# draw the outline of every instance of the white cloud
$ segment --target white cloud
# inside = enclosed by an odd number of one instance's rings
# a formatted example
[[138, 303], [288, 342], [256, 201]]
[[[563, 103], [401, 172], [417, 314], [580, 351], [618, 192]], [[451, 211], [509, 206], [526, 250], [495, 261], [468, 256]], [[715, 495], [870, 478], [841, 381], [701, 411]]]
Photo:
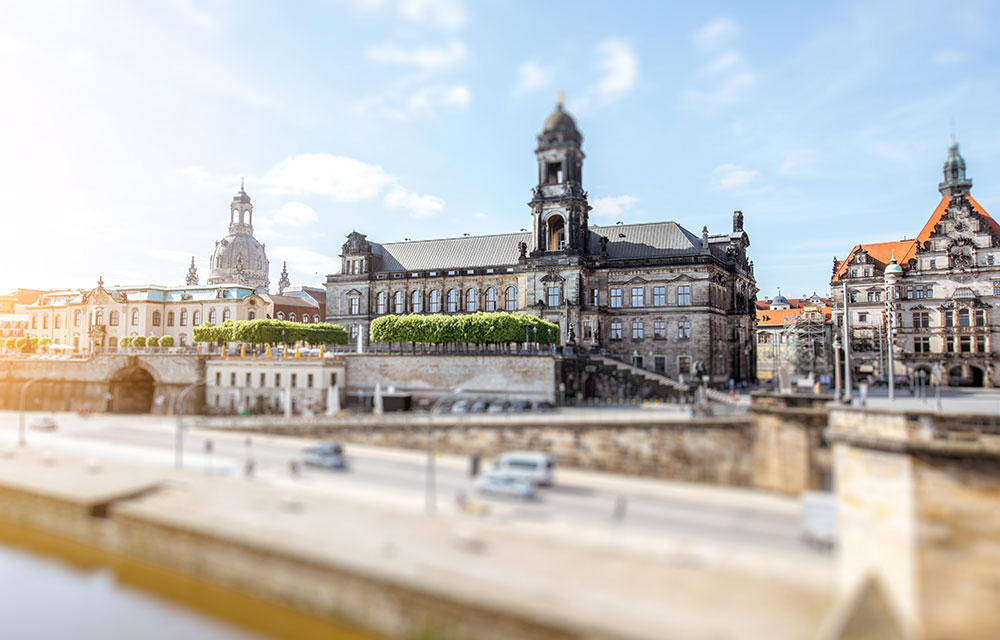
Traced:
[[788, 175], [809, 164], [813, 159], [815, 154], [810, 149], [794, 149], [785, 152], [782, 162], [778, 170], [781, 175]]
[[253, 219], [254, 225], [255, 236], [260, 239], [279, 239], [287, 237], [278, 230], [278, 226], [272, 219], [260, 214], [255, 214]]
[[716, 111], [725, 107], [740, 102], [747, 90], [756, 84], [756, 75], [751, 71], [744, 71], [726, 77], [719, 86], [706, 90], [690, 90], [685, 93], [685, 97], [691, 102], [698, 106], [704, 107], [710, 111]]
[[721, 164], [713, 170], [718, 180], [716, 185], [716, 189], [723, 190], [733, 190], [742, 189], [750, 185], [756, 176], [758, 172], [747, 169], [741, 165], [731, 164]]
[[965, 61], [967, 57], [965, 53], [963, 52], [951, 50], [943, 50], [936, 53], [933, 57], [933, 62], [940, 66], [948, 66], [961, 63]]
[[422, 88], [409, 95], [404, 106], [403, 116], [422, 114], [428, 114], [440, 108], [461, 109], [467, 107], [471, 100], [471, 93], [465, 85], [435, 85]]
[[522, 95], [527, 94], [547, 86], [552, 81], [553, 71], [551, 67], [546, 67], [533, 60], [527, 60], [518, 68], [518, 79], [513, 92], [516, 95]]
[[285, 204], [274, 216], [274, 222], [279, 225], [294, 226], [301, 226], [319, 220], [319, 215], [314, 209], [305, 203], [292, 201]]
[[488, 219], [489, 216], [486, 213], [482, 212], [474, 212], [473, 216], [479, 219]]
[[722, 17], [711, 20], [699, 29], [693, 35], [693, 41], [699, 48], [706, 49], [713, 49], [725, 44], [729, 40], [737, 36], [740, 32], [740, 27], [736, 22], [728, 18]]
[[435, 196], [416, 194], [400, 186], [396, 186], [385, 195], [384, 202], [385, 206], [390, 209], [406, 209], [415, 217], [427, 217], [435, 215], [443, 211], [445, 204], [443, 200]]
[[184, 251], [164, 249], [153, 249], [149, 249], [147, 253], [151, 257], [167, 262], [175, 262], [190, 266], [190, 261], [193, 255]]
[[725, 72], [740, 66], [743, 62], [741, 54], [735, 51], [729, 51], [721, 54], [715, 58], [701, 69], [702, 72], [708, 74], [717, 74]]
[[218, 178], [208, 170], [198, 166], [188, 166], [175, 171], [175, 173], [184, 177], [199, 185], [204, 186], [212, 184], [216, 182]]
[[466, 24], [468, 15], [462, 0], [399, 0], [398, 9], [401, 16], [413, 22], [447, 30], [454, 30], [461, 29]]
[[316, 275], [322, 277], [340, 270], [340, 261], [334, 257], [325, 253], [320, 253], [304, 247], [294, 246], [276, 247], [271, 253], [274, 265], [278, 260], [287, 261], [289, 268], [293, 271], [301, 273]]
[[591, 215], [602, 218], [619, 218], [631, 210], [638, 201], [636, 197], [625, 195], [598, 198], [591, 201], [592, 210]]
[[211, 13], [202, 8], [198, 7], [193, 0], [173, 0], [172, 3], [175, 8], [187, 22], [199, 28], [210, 32], [214, 32], [218, 31], [219, 24], [217, 18]]
[[601, 76], [595, 87], [595, 94], [598, 102], [606, 104], [615, 101], [633, 88], [638, 77], [638, 58], [629, 44], [622, 40], [613, 38], [609, 38], [600, 43], [597, 48], [597, 52], [600, 58], [597, 64], [597, 68]]
[[395, 178], [386, 173], [380, 166], [368, 164], [351, 158], [322, 153], [297, 155], [286, 159], [268, 171], [261, 180], [270, 194], [304, 194], [313, 193], [327, 196], [338, 201], [358, 201], [374, 197], [385, 187], [395, 182]]
[[464, 60], [468, 57], [468, 49], [461, 40], [454, 40], [448, 44], [441, 46], [426, 46], [411, 48], [406, 48], [393, 43], [385, 43], [369, 47], [365, 52], [367, 57], [376, 62], [397, 64], [417, 67], [425, 71], [440, 70], [452, 67]]

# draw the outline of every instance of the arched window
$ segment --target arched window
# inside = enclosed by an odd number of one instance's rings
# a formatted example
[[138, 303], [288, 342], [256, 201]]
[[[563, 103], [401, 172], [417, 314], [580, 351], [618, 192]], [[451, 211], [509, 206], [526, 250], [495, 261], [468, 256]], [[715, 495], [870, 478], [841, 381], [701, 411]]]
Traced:
[[517, 307], [517, 294], [515, 286], [509, 286], [505, 291], [505, 311], [515, 311]]
[[44, 329], [48, 329], [49, 327], [49, 320], [47, 315], [42, 317], [42, 328]]
[[38, 321], [37, 315], [33, 315], [31, 321], [31, 328], [33, 329], [37, 329]]
[[192, 316], [192, 326], [201, 326], [201, 312], [195, 309]]
[[62, 324], [61, 320], [62, 316], [61, 314], [57, 314], [54, 319], [54, 325], [56, 329], [57, 329], [61, 328]]
[[186, 309], [182, 309], [180, 313], [180, 323], [179, 321], [180, 326], [187, 326], [188, 316], [188, 312]]
[[216, 259], [216, 268], [221, 268], [222, 266], [222, 258], [223, 257], [219, 256]]
[[467, 312], [474, 312], [478, 310], [478, 298], [476, 290], [473, 288], [469, 288], [466, 293], [466, 302], [465, 306]]
[[302, 322], [306, 324], [310, 323], [310, 318], [309, 314], [304, 313], [302, 316]]
[[565, 248], [565, 224], [563, 218], [558, 215], [553, 215], [546, 221], [547, 233], [547, 250], [552, 251], [559, 250]]
[[411, 313], [422, 313], [422, 296], [420, 291], [413, 291], [411, 295]]
[[187, 346], [187, 335], [184, 333], [180, 333], [179, 336], [179, 346]]
[[161, 311], [154, 311], [152, 315], [152, 326], [161, 326]]
[[319, 323], [320, 321], [319, 315], [318, 314], [314, 314], [313, 317], [313, 322], [315, 323]]
[[447, 310], [450, 314], [458, 311], [458, 292], [454, 289], [450, 289], [447, 293]]
[[173, 311], [169, 311], [168, 313], [167, 311], [167, 326], [170, 327], [170, 326], [174, 326], [175, 318], [175, 314]]
[[291, 311], [288, 315], [288, 317], [289, 321], [294, 322], [296, 321], [297, 317], [295, 313]]
[[104, 324], [104, 315], [103, 311], [100, 310], [96, 312], [95, 317], [95, 323], [96, 325], [100, 325]]
[[115, 337], [111, 337], [109, 340], [109, 347], [114, 348], [118, 346], [118, 339]]
[[380, 315], [386, 313], [387, 296], [385, 292], [381, 292], [377, 295], [376, 306], [376, 313]]
[[216, 312], [217, 311], [213, 309], [209, 311], [208, 320], [209, 323], [214, 326], [216, 323], [217, 317]]
[[109, 324], [112, 326], [118, 326], [120, 321], [120, 313], [116, 310], [112, 310], [109, 314]]
[[397, 291], [394, 295], [394, 313], [399, 314], [405, 313], [404, 295], [402, 291]]
[[131, 313], [131, 324], [136, 327], [139, 323], [139, 310], [134, 308]]
[[282, 322], [285, 318], [284, 312], [280, 312], [280, 311], [276, 313], [278, 321], [279, 320], [282, 320]]
[[[250, 320], [254, 320], [255, 318], [255, 312], [251, 311], [248, 314], [248, 319]], [[182, 325], [184, 324], [182, 321]]]
[[429, 291], [428, 301], [429, 299], [429, 309], [428, 309], [430, 313], [439, 313], [441, 309], [440, 293], [436, 290]]
[[485, 295], [485, 311], [489, 312], [497, 310], [497, 293], [495, 288], [491, 287], [486, 290]]
[[231, 310], [227, 308], [228, 309], [224, 309], [223, 314], [223, 322], [224, 322], [231, 319]]

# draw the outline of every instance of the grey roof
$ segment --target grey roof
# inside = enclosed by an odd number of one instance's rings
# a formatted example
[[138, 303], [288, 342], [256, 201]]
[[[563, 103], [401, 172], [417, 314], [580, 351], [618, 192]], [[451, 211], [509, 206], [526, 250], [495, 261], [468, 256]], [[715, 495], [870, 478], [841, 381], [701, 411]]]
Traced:
[[[382, 256], [376, 271], [383, 272], [419, 271], [470, 268], [485, 266], [517, 265], [519, 253], [518, 246], [520, 242], [531, 243], [531, 232], [486, 235], [380, 244], [372, 243], [373, 252]], [[603, 226], [591, 226], [587, 250], [593, 254], [600, 252], [600, 236], [608, 236], [608, 258], [613, 260], [693, 255], [701, 252], [701, 237], [690, 232], [673, 221], [635, 224]], [[724, 258], [726, 245], [718, 242], [719, 237], [712, 237], [709, 242], [713, 255]]]

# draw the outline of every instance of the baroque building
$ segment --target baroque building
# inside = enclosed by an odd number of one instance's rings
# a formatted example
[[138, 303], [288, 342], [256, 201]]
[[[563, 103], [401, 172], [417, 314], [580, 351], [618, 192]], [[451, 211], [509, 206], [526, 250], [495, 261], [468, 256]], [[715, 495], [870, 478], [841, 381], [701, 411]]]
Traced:
[[[269, 286], [269, 265], [264, 246], [253, 235], [253, 206], [241, 180], [240, 190], [234, 197], [230, 207], [230, 221], [228, 234], [217, 242], [210, 260], [210, 273], [207, 281], [208, 285], [231, 284], [253, 287], [258, 293], [267, 293]], [[188, 276], [197, 278], [196, 272], [192, 271]]]
[[966, 175], [966, 164], [956, 141], [951, 143], [944, 167], [944, 179], [938, 186], [942, 198], [915, 238], [893, 242], [856, 245], [842, 262], [834, 259], [831, 292], [837, 308], [836, 321], [842, 332], [846, 289], [851, 348], [851, 366], [855, 377], [887, 376], [890, 328], [896, 375], [918, 377], [944, 385], [969, 386], [1000, 386], [1000, 374], [996, 366], [1000, 356], [1000, 311], [1000, 226], [970, 194], [972, 182]]
[[588, 197], [583, 187], [583, 136], [560, 102], [545, 122], [535, 150], [538, 177], [529, 204], [532, 219], [530, 232], [386, 243], [373, 242], [363, 233], [352, 231], [341, 249], [341, 271], [326, 277], [326, 321], [344, 325], [353, 340], [366, 339], [370, 321], [383, 314], [424, 313], [452, 314], [497, 311], [527, 312], [559, 324], [562, 343], [602, 352], [618, 359], [672, 377], [708, 375], [715, 384], [755, 378], [754, 305], [757, 293], [741, 211], [734, 212], [732, 231], [724, 234], [693, 233], [674, 221], [602, 226], [590, 225]]

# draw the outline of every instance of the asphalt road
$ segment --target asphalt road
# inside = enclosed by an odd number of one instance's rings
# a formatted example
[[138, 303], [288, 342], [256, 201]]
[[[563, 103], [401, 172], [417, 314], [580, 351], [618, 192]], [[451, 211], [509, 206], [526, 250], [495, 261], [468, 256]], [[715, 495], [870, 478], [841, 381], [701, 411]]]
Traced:
[[[599, 523], [749, 548], [815, 556], [826, 553], [801, 541], [797, 503], [746, 490], [708, 487], [565, 470], [553, 487], [540, 489], [537, 500], [529, 502], [479, 495], [473, 490], [467, 460], [453, 456], [439, 456], [435, 463], [435, 485], [438, 504], [454, 499], [459, 492], [486, 503], [504, 517], [544, 522], [555, 519]], [[291, 474], [290, 461], [301, 461], [302, 449], [311, 442], [286, 438], [252, 437], [238, 434], [198, 430], [186, 432], [184, 439], [184, 468], [197, 472], [244, 476], [247, 459], [254, 461], [254, 480], [293, 483], [313, 489], [355, 492], [359, 495], [376, 495], [416, 506], [425, 504], [427, 470], [425, 453], [346, 445], [350, 469], [345, 472], [305, 467], [299, 476]], [[174, 464], [175, 431], [172, 420], [160, 417], [95, 415], [85, 419], [71, 414], [55, 414], [59, 427], [54, 434], [28, 429], [29, 446], [59, 448], [97, 457], [120, 457], [165, 466]], [[16, 444], [17, 413], [0, 411], [0, 447]], [[624, 518], [616, 516], [616, 504], [621, 505], [624, 498]], [[29, 424], [40, 414], [28, 415]], [[205, 451], [211, 440], [211, 454]]]

